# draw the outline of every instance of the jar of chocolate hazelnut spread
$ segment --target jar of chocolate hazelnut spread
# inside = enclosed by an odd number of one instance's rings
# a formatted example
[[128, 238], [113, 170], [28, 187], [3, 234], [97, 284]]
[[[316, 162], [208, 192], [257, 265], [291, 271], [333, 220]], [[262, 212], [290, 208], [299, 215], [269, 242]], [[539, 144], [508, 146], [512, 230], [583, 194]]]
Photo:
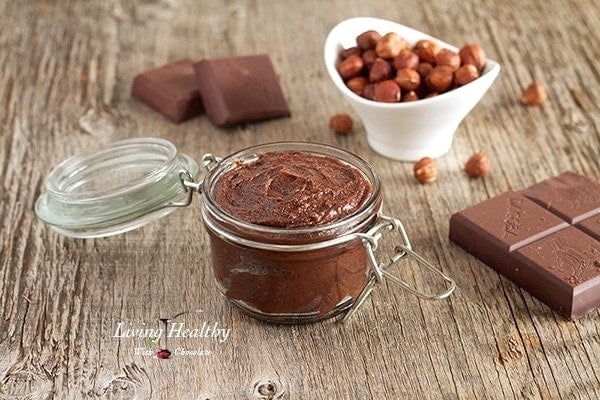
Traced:
[[[70, 158], [59, 165], [48, 176], [45, 193], [37, 200], [35, 209], [38, 217], [62, 234], [75, 237], [99, 237], [120, 233], [137, 228], [176, 209], [190, 204], [194, 193], [202, 194], [202, 218], [209, 236], [215, 277], [219, 289], [230, 302], [249, 315], [269, 322], [302, 323], [325, 319], [346, 311], [345, 320], [357, 310], [378, 283], [388, 278], [421, 298], [438, 299], [447, 297], [454, 290], [455, 282], [413, 251], [404, 227], [399, 220], [382, 215], [381, 182], [370, 164], [357, 156], [335, 147], [312, 143], [288, 142], [265, 144], [243, 150], [222, 159], [208, 154], [203, 157], [204, 176], [195, 160], [179, 153], [169, 141], [147, 138], [116, 142], [97, 151]], [[450, 286], [440, 294], [426, 294], [414, 289], [390, 272], [391, 267], [408, 254], [445, 280]], [[396, 251], [384, 262], [380, 262], [376, 253], [380, 240], [389, 233], [396, 233]]]
[[211, 242], [212, 256], [216, 280], [220, 289], [231, 302], [249, 314], [265, 320], [281, 322], [309, 322], [329, 317], [349, 308], [367, 283], [369, 267], [366, 250], [360, 237], [352, 234], [365, 232], [374, 225], [382, 204], [379, 178], [369, 164], [354, 155], [332, 147], [303, 143], [280, 143], [260, 146], [241, 151], [225, 159], [206, 176], [203, 187], [203, 217]]

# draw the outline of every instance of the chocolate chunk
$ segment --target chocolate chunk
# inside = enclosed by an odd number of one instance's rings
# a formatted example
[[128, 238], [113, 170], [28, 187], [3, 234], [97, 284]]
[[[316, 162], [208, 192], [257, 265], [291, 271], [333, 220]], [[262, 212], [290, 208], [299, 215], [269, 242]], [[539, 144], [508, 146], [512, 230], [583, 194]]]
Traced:
[[272, 64], [267, 54], [241, 57], [204, 60], [195, 66], [199, 89], [203, 99], [207, 114], [213, 124], [219, 126], [233, 125], [242, 123], [289, 116], [290, 112], [285, 99]]
[[595, 216], [582, 221], [576, 226], [589, 235], [596, 239], [600, 241], [600, 213]]
[[532, 294], [569, 319], [579, 318], [600, 305], [600, 243], [575, 227], [570, 227], [546, 237], [517, 251], [514, 258], [513, 270], [507, 274], [513, 281], [524, 287]]
[[194, 61], [186, 59], [178, 61], [156, 69], [145, 72], [136, 76], [133, 83], [131, 92], [132, 96], [145, 103], [173, 121], [177, 123], [201, 114], [203, 110], [201, 98], [194, 69]]
[[[469, 230], [473, 238], [477, 237], [502, 252], [507, 253], [519, 248], [560, 229], [565, 228], [568, 224], [551, 213], [543, 209], [517, 192], [510, 191], [488, 200], [452, 216], [455, 224], [459, 224]], [[482, 243], [476, 240], [475, 246], [480, 247]]]
[[[585, 177], [569, 172], [542, 182], [524, 190], [520, 193], [510, 191], [454, 214], [450, 220], [450, 240], [457, 244], [519, 285], [568, 319], [579, 318], [594, 309], [600, 308], [600, 244], [599, 240], [600, 220], [600, 184]], [[581, 221], [576, 227], [569, 225]], [[522, 195], [530, 197], [532, 201]]]
[[522, 191], [524, 195], [541, 205], [572, 224], [574, 224], [584, 219], [600, 212], [600, 184], [586, 177], [571, 172], [567, 172], [558, 176], [545, 180]]

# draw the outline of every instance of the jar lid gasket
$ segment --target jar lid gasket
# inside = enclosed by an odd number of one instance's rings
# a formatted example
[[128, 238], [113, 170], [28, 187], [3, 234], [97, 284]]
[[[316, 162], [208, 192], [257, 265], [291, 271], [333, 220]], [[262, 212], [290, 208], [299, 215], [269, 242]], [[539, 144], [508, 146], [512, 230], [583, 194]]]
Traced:
[[185, 172], [195, 180], [198, 175], [198, 164], [188, 156], [178, 153], [174, 145], [167, 140], [154, 138], [141, 138], [124, 140], [112, 143], [95, 151], [74, 156], [64, 161], [53, 169], [47, 177], [46, 192], [37, 199], [35, 209], [37, 216], [57, 231], [67, 236], [88, 238], [113, 235], [135, 229], [172, 212], [176, 207], [169, 206], [187, 197], [186, 188], [181, 182], [181, 173]]

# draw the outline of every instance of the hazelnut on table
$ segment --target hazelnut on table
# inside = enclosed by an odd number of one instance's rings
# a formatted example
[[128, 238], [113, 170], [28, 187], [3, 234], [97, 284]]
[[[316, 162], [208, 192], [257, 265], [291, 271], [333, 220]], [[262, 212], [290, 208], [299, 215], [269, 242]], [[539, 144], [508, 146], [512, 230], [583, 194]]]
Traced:
[[547, 99], [547, 94], [545, 88], [541, 83], [537, 82], [533, 82], [523, 91], [522, 98], [522, 102], [527, 105], [531, 106], [535, 106], [543, 104]]
[[413, 167], [414, 177], [422, 184], [426, 183], [430, 183], [436, 180], [438, 176], [438, 167], [437, 162], [433, 159], [429, 157], [425, 157], [415, 163]]
[[353, 126], [353, 121], [349, 114], [344, 113], [340, 113], [333, 116], [330, 120], [329, 126], [335, 133], [340, 134], [346, 134], [351, 131]]
[[472, 178], [476, 178], [483, 177], [489, 174], [491, 167], [491, 161], [489, 157], [483, 153], [479, 152], [472, 155], [468, 160], [464, 168], [465, 173]]

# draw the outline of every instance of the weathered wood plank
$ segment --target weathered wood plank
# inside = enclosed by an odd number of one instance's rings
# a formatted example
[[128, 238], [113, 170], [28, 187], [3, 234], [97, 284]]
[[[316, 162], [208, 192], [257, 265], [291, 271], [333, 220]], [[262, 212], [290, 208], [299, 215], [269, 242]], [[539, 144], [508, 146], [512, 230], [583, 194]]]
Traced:
[[[0, 308], [0, 398], [44, 398], [319, 399], [423, 398], [442, 399], [591, 399], [600, 397], [600, 312], [574, 322], [566, 322], [541, 303], [448, 241], [448, 219], [453, 212], [509, 189], [517, 189], [569, 169], [600, 179], [599, 47], [600, 6], [593, 1], [523, 1], [515, 4], [492, 1], [381, 1], [375, 2], [201, 1], [165, 0], [142, 2], [112, 0], [105, 2], [0, 2]], [[363, 156], [377, 168], [385, 185], [386, 212], [404, 220], [416, 248], [457, 280], [459, 288], [446, 302], [423, 302], [389, 284], [377, 289], [356, 318], [344, 326], [331, 321], [304, 326], [267, 325], [246, 317], [224, 302], [213, 282], [209, 247], [196, 203], [140, 230], [107, 239], [79, 240], [60, 237], [36, 220], [32, 210], [49, 168], [70, 155], [117, 139], [148, 136], [164, 137], [195, 158], [208, 151], [223, 155], [248, 146], [275, 140], [307, 140], [337, 145]], [[352, 112], [327, 77], [322, 60], [322, 44], [329, 29], [344, 18], [361, 15], [389, 18], [457, 44], [477, 40], [504, 69], [489, 93], [459, 127], [452, 150], [440, 160], [440, 178], [433, 185], [421, 186], [412, 179], [412, 165], [384, 159], [369, 149], [360, 123], [350, 136], [335, 137], [326, 126], [331, 115], [339, 111]], [[175, 126], [129, 97], [130, 82], [138, 71], [184, 57], [213, 57], [256, 53], [271, 54], [293, 113], [292, 118], [226, 129], [215, 129], [204, 116]], [[216, 338], [173, 338], [153, 344], [142, 338], [114, 337], [119, 322], [132, 327], [161, 328], [160, 320], [185, 312], [174, 320], [193, 327], [216, 323], [232, 332], [223, 343]], [[492, 175], [484, 180], [468, 180], [460, 169], [469, 155], [478, 150], [487, 152], [495, 162]], [[550, 101], [540, 108], [527, 108], [519, 103], [521, 88], [535, 78], [546, 83]], [[409, 283], [434, 290], [443, 287], [409, 261], [398, 271]], [[164, 347], [212, 352], [204, 355], [176, 355], [170, 361], [137, 354], [135, 349]], [[379, 251], [390, 252], [390, 243]]]

